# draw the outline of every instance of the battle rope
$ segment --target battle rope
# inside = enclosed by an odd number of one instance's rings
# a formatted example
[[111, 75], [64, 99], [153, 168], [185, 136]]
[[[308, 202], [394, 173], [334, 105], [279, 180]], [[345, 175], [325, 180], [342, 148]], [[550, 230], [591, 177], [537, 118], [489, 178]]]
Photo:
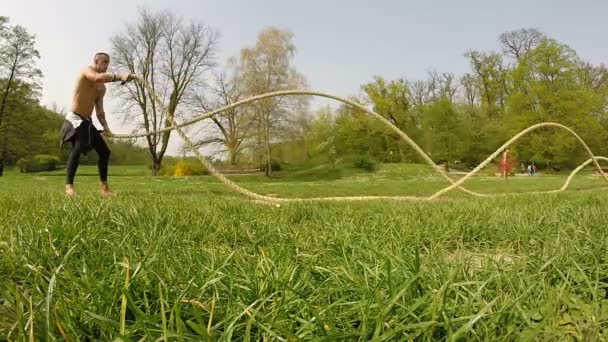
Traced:
[[[590, 158], [573, 170], [561, 188], [556, 190], [525, 192], [517, 193], [522, 194], [552, 193], [565, 191], [575, 175], [587, 165], [593, 162], [604, 180], [608, 181], [608, 178], [599, 164], [598, 160], [608, 161], [608, 158], [594, 155], [586, 143], [578, 134], [568, 127], [558, 123], [550, 122], [541, 123], [528, 127], [510, 139], [475, 168], [457, 181], [452, 180], [449, 175], [436, 165], [430, 157], [404, 132], [379, 114], [355, 102], [330, 94], [308, 90], [281, 90], [250, 97], [197, 116], [180, 124], [175, 119], [174, 114], [171, 126], [158, 130], [144, 133], [126, 134], [112, 134], [111, 137], [121, 139], [143, 137], [174, 130], [178, 133], [210, 173], [231, 189], [246, 196], [262, 202], [275, 204], [289, 202], [330, 201], [385, 200], [433, 200], [456, 188], [468, 194], [479, 197], [492, 197], [503, 196], [509, 194], [485, 194], [472, 191], [463, 187], [463, 183], [482, 169], [504, 150], [531, 131], [543, 127], [556, 127], [564, 129], [573, 135], [584, 147]], [[451, 184], [428, 197], [408, 196], [356, 196], [301, 198], [280, 198], [262, 195], [244, 188], [228, 179], [214, 168], [200, 153], [191, 140], [181, 128], [185, 127], [236, 107], [263, 99], [288, 95], [303, 95], [323, 97], [333, 99], [351, 106], [371, 115], [381, 121], [396, 133], [421, 156], [424, 160], [429, 165]], [[138, 79], [148, 91], [163, 111], [167, 111], [164, 104], [156, 94], [146, 80]]]

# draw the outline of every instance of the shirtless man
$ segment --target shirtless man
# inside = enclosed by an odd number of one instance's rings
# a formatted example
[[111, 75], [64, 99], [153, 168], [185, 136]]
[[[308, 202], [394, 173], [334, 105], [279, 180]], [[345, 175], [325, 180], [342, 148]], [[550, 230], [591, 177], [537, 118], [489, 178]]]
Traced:
[[108, 196], [113, 195], [107, 183], [108, 164], [110, 152], [101, 135], [92, 122], [92, 113], [94, 108], [99, 121], [103, 127], [103, 132], [106, 136], [111, 134], [105, 116], [103, 101], [106, 90], [105, 83], [120, 81], [124, 83], [133, 80], [136, 76], [128, 73], [119, 75], [106, 72], [110, 61], [109, 55], [104, 52], [99, 52], [94, 55], [94, 65], [87, 67], [80, 71], [76, 84], [72, 104], [72, 111], [67, 114], [61, 131], [62, 135], [61, 145], [71, 141], [72, 147], [67, 164], [65, 192], [69, 197], [75, 195], [73, 182], [81, 154], [85, 154], [91, 149], [95, 149], [98, 155], [98, 168], [101, 184], [101, 196]]

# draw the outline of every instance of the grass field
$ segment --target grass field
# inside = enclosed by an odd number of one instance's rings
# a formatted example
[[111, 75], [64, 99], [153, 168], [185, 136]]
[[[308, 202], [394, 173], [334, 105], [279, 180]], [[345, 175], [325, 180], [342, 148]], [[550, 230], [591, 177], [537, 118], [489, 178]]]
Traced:
[[[0, 338], [11, 340], [44, 339], [75, 340], [215, 340], [378, 340], [608, 340], [608, 194], [603, 190], [577, 191], [548, 195], [522, 195], [479, 200], [460, 193], [449, 193], [445, 200], [425, 203], [391, 202], [328, 203], [288, 205], [277, 208], [253, 204], [209, 177], [151, 178], [143, 167], [110, 167], [110, 182], [118, 196], [103, 200], [97, 194], [97, 175], [94, 167], [81, 167], [77, 180], [78, 198], [68, 199], [63, 196], [63, 171], [29, 175], [10, 172], [0, 180]], [[394, 194], [427, 196], [448, 184], [424, 165], [385, 165], [376, 173], [323, 169], [284, 173], [270, 180], [259, 176], [231, 176], [234, 181], [260, 193], [288, 197]], [[464, 185], [473, 190], [490, 193], [515, 192], [560, 188], [566, 175], [517, 176], [506, 182], [495, 177], [476, 177]], [[572, 185], [573, 190], [588, 190], [605, 184], [588, 173], [577, 176]]]

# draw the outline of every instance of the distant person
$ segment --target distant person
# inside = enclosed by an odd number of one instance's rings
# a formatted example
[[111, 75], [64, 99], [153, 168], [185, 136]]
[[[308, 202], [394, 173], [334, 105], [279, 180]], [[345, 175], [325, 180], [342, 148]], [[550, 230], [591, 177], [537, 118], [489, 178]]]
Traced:
[[532, 176], [534, 176], [536, 172], [536, 167], [534, 162], [531, 162], [528, 166], [528, 173]]
[[508, 149], [506, 149], [503, 154], [503, 158], [500, 162], [500, 167], [502, 174], [503, 178], [506, 179], [508, 178], [511, 167], [511, 162], [509, 158], [508, 153], [511, 151]]
[[74, 90], [71, 109], [67, 114], [61, 130], [61, 146], [69, 141], [73, 144], [67, 163], [65, 193], [69, 196], [75, 195], [74, 184], [74, 178], [78, 167], [81, 154], [86, 154], [90, 149], [94, 149], [98, 155], [98, 168], [101, 184], [100, 192], [103, 197], [113, 195], [107, 183], [108, 164], [110, 155], [110, 151], [99, 132], [93, 124], [92, 119], [93, 108], [95, 108], [96, 115], [103, 128], [104, 134], [111, 135], [106, 119], [103, 104], [104, 97], [106, 90], [105, 83], [120, 81], [124, 83], [132, 80], [137, 76], [127, 73], [120, 75], [106, 72], [110, 61], [110, 56], [104, 52], [99, 52], [94, 55], [94, 65], [86, 67], [79, 72]]

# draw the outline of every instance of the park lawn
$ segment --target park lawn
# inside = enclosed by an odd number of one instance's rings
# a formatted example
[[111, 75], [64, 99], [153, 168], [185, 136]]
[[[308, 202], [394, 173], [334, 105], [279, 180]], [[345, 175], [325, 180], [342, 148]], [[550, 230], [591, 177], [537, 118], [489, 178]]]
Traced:
[[[578, 175], [570, 190], [560, 194], [511, 196], [481, 199], [453, 191], [437, 202], [379, 202], [288, 204], [278, 208], [254, 204], [210, 177], [149, 177], [144, 166], [110, 166], [110, 181], [118, 196], [107, 200], [98, 197], [96, 168], [84, 165], [77, 176], [78, 198], [68, 199], [63, 196], [63, 170], [29, 175], [10, 172], [0, 180], [0, 336], [19, 341], [34, 333], [34, 341], [47, 338], [109, 340], [155, 340], [162, 336], [172, 340], [410, 340], [462, 340], [581, 339], [596, 340], [608, 335], [608, 197], [605, 190], [591, 190], [606, 184], [589, 173]], [[280, 173], [271, 180], [259, 175], [229, 177], [252, 191], [283, 197], [366, 195], [405, 195], [428, 196], [448, 184], [423, 165], [384, 165], [375, 173], [325, 168]], [[541, 175], [533, 177], [518, 176], [506, 181], [495, 177], [476, 176], [464, 185], [484, 194], [559, 189], [566, 175]]]

